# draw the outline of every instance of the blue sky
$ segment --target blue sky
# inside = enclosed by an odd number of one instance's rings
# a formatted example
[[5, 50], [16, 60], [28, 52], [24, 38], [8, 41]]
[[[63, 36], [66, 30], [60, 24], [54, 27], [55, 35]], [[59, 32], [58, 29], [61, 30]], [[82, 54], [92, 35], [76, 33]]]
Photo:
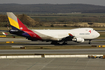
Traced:
[[105, 0], [0, 0], [0, 4], [8, 3], [12, 3], [25, 4], [70, 4], [74, 3], [85, 4], [89, 4], [100, 5], [105, 6]]

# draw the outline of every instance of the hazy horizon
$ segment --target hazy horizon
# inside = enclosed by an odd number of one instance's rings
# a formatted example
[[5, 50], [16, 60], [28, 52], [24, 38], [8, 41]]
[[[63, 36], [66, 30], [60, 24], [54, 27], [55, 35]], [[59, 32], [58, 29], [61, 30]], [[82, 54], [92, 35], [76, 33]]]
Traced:
[[105, 0], [2, 0], [1, 2], [0, 0], [0, 4], [14, 4], [12, 3], [19, 4], [89, 4], [96, 5], [105, 6]]

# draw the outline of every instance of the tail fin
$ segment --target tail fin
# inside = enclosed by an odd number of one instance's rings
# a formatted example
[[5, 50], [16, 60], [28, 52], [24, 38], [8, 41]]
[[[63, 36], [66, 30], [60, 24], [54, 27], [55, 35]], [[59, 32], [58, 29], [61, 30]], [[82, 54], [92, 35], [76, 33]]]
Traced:
[[7, 33], [3, 32], [1, 33], [4, 35], [9, 35]]
[[10, 24], [12, 28], [12, 29], [16, 30], [20, 29], [19, 30], [25, 31], [23, 30], [28, 30], [28, 29], [16, 16], [11, 12], [7, 12], [7, 14]]

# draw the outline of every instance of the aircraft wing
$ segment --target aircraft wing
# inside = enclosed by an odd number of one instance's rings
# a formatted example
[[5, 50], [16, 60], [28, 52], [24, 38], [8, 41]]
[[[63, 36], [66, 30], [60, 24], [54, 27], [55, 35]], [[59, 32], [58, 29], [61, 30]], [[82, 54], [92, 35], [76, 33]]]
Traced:
[[75, 37], [71, 34], [68, 34], [70, 35], [63, 38], [62, 37], [62, 41], [70, 41]]

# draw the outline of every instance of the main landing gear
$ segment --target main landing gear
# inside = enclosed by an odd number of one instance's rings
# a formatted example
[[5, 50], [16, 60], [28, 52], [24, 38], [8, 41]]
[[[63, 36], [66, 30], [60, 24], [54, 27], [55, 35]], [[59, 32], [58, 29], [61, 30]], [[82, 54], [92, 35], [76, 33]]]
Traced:
[[90, 39], [88, 44], [91, 44], [91, 40]]
[[56, 45], [66, 45], [68, 43], [66, 41], [62, 42], [52, 41], [51, 44]]
[[52, 41], [51, 44], [58, 45], [59, 45], [59, 43], [55, 41]]

